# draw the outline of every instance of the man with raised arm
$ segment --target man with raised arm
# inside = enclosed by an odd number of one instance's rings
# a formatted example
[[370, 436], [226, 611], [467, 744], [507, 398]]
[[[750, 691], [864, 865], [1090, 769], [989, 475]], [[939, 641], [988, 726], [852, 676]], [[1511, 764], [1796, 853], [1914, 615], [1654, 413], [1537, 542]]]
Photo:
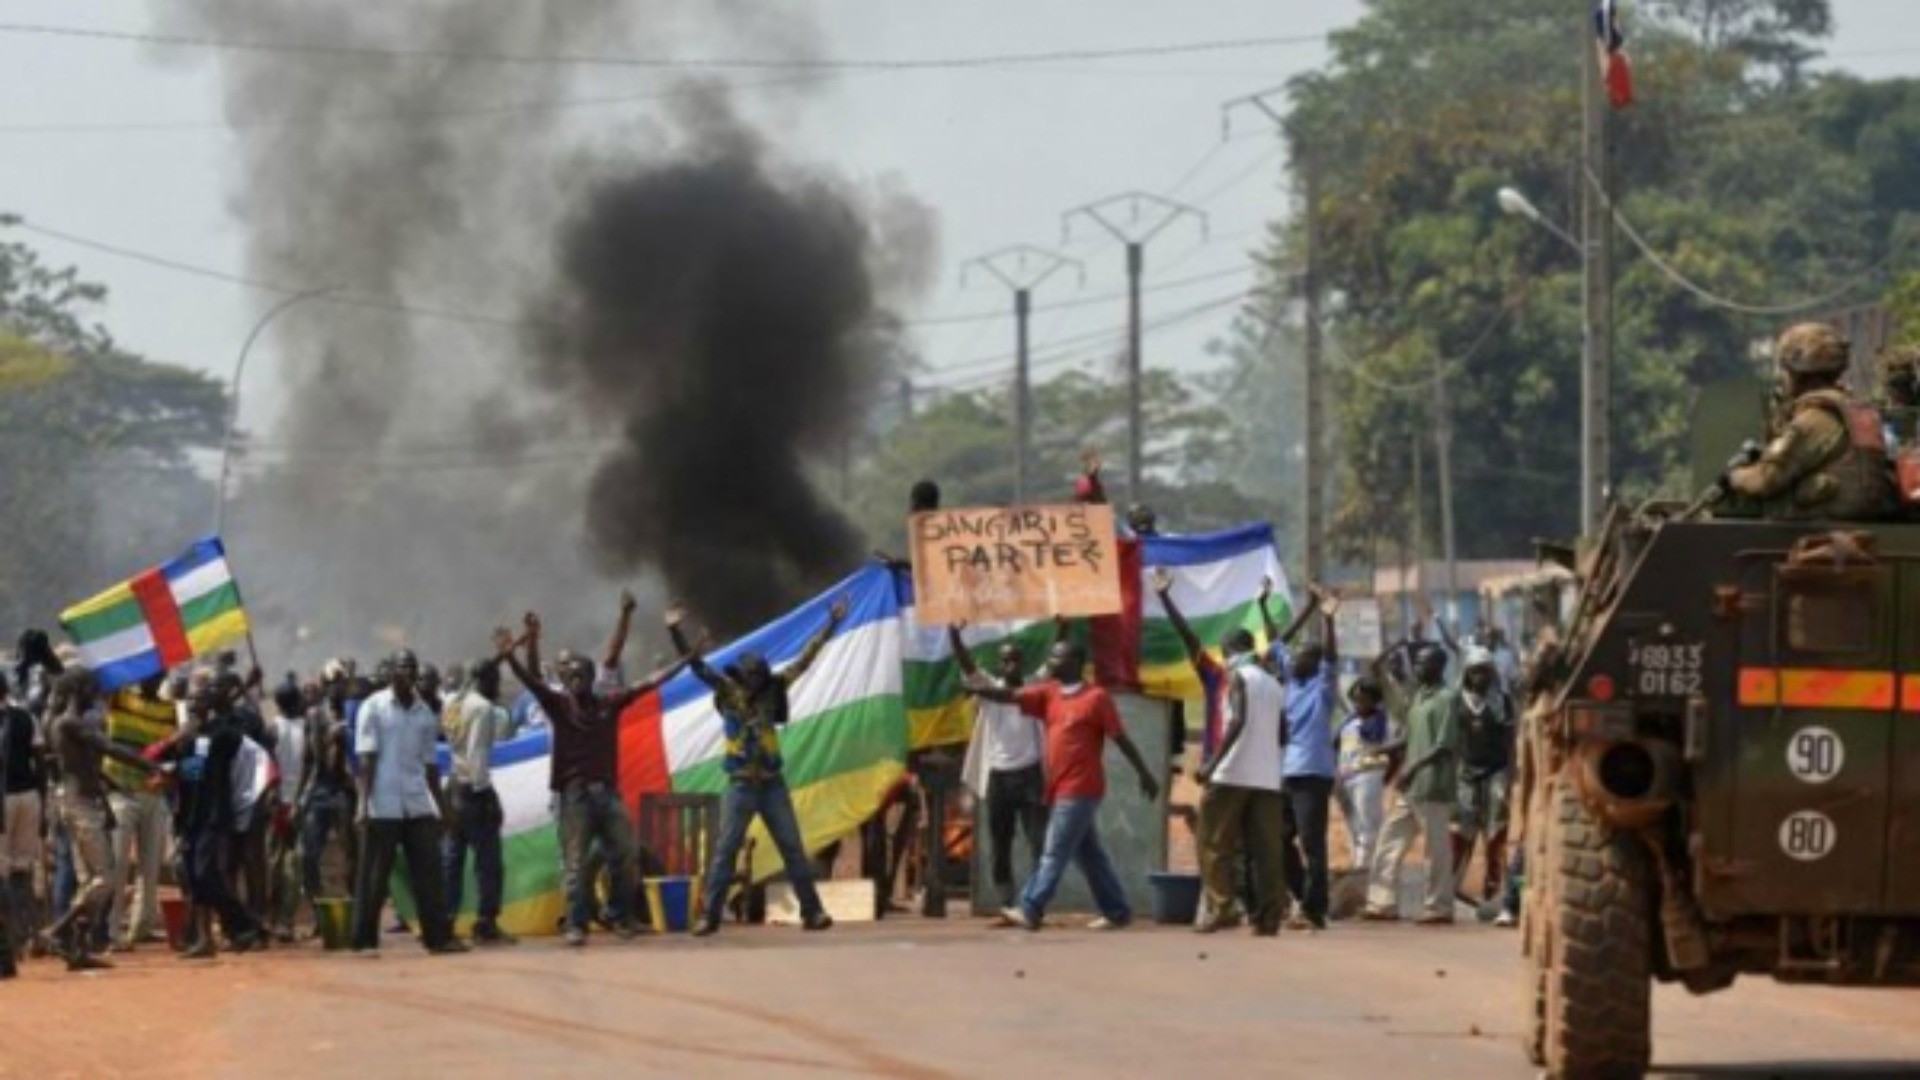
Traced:
[[755, 818], [764, 822], [782, 859], [786, 875], [800, 904], [803, 926], [808, 931], [828, 930], [833, 922], [820, 900], [784, 773], [779, 731], [788, 721], [790, 688], [806, 673], [848, 614], [848, 601], [843, 597], [831, 604], [827, 621], [792, 663], [776, 673], [760, 653], [746, 652], [723, 670], [715, 670], [702, 658], [702, 647], [689, 644], [682, 630], [684, 613], [677, 607], [670, 608], [665, 618], [676, 648], [697, 677], [712, 689], [714, 706], [724, 725], [725, 750], [724, 767], [729, 782], [722, 804], [721, 838], [712, 859], [705, 885], [704, 914], [693, 935], [708, 936], [718, 932], [739, 851]]
[[1335, 623], [1337, 600], [1328, 600], [1316, 586], [1308, 613], [1318, 609], [1322, 615], [1322, 641], [1291, 650], [1291, 638], [1284, 636], [1270, 646], [1271, 667], [1284, 678], [1286, 739], [1281, 788], [1285, 803], [1285, 841], [1287, 886], [1302, 906], [1297, 919], [1313, 929], [1325, 929], [1329, 886], [1328, 847], [1327, 840], [1329, 809], [1337, 767], [1333, 714], [1338, 699], [1338, 656]]
[[629, 939], [640, 932], [632, 911], [636, 893], [634, 831], [619, 789], [619, 723], [622, 712], [637, 699], [653, 691], [679, 671], [682, 664], [675, 664], [638, 683], [623, 687], [605, 672], [597, 679], [593, 661], [582, 656], [569, 659], [561, 670], [562, 688], [553, 690], [540, 676], [539, 646], [542, 623], [531, 611], [524, 616], [524, 663], [509, 630], [495, 630], [496, 654], [536, 699], [548, 718], [551, 733], [550, 788], [558, 797], [566, 913], [565, 940], [570, 947], [584, 946], [593, 911], [592, 878], [584, 870], [590, 846], [597, 840], [612, 884], [607, 908], [618, 935]]
[[1239, 924], [1235, 867], [1243, 849], [1251, 865], [1255, 885], [1252, 916], [1256, 935], [1277, 935], [1284, 912], [1286, 892], [1283, 851], [1284, 813], [1281, 792], [1281, 761], [1287, 738], [1283, 720], [1284, 692], [1278, 680], [1261, 666], [1252, 633], [1238, 626], [1226, 634], [1222, 647], [1228, 664], [1224, 694], [1228, 724], [1217, 753], [1209, 755], [1198, 775], [1205, 788], [1198, 813], [1201, 872], [1208, 903], [1195, 929], [1207, 934]]

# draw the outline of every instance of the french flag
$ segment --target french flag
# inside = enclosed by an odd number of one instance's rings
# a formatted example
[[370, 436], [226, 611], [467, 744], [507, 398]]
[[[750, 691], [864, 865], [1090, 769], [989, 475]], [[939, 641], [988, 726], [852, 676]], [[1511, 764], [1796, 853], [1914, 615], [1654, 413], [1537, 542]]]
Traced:
[[1611, 105], [1617, 110], [1629, 108], [1635, 101], [1631, 64], [1624, 50], [1624, 37], [1621, 31], [1616, 0], [1599, 0], [1595, 8], [1593, 20], [1601, 74]]

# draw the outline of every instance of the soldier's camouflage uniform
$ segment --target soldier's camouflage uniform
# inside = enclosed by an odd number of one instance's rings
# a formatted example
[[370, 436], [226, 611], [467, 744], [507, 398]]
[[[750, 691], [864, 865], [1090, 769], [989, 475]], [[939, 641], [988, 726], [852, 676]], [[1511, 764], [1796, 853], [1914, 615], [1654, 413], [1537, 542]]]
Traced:
[[[1834, 386], [1805, 391], [1787, 403], [1758, 462], [1733, 470], [1727, 480], [1734, 493], [1760, 505], [1764, 516], [1776, 519], [1875, 520], [1890, 514], [1894, 500], [1884, 432], [1877, 414]], [[1847, 344], [1832, 328], [1819, 324], [1805, 324], [1788, 329], [1780, 341], [1781, 366], [1787, 371], [1839, 375], [1847, 366]]]

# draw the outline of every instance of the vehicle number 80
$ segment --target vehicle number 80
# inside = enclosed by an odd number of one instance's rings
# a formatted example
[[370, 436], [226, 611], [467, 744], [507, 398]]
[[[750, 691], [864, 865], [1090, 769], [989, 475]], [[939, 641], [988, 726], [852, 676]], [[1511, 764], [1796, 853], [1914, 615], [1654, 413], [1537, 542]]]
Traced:
[[1800, 862], [1812, 862], [1823, 858], [1831, 852], [1837, 841], [1837, 829], [1832, 819], [1819, 811], [1801, 810], [1787, 817], [1780, 826], [1778, 840], [1781, 849], [1788, 857]]

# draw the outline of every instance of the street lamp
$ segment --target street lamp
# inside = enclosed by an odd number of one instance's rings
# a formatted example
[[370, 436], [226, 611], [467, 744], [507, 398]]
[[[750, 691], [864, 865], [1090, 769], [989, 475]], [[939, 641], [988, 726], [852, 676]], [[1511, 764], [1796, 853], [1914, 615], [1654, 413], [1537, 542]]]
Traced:
[[1509, 215], [1524, 218], [1544, 228], [1584, 256], [1585, 248], [1572, 234], [1544, 216], [1538, 208], [1522, 193], [1511, 187], [1501, 187], [1497, 194], [1498, 203], [1502, 211]]
[[[1595, 308], [1593, 289], [1583, 289], [1583, 328], [1581, 362], [1581, 528], [1588, 531], [1596, 529], [1606, 486], [1608, 422], [1603, 403], [1605, 387], [1597, 365]], [[1525, 219], [1541, 227], [1574, 250], [1581, 260], [1583, 275], [1590, 278], [1595, 268], [1593, 248], [1547, 217], [1521, 192], [1511, 187], [1501, 187], [1497, 193], [1497, 203], [1504, 213]]]
[[231, 379], [231, 406], [223, 434], [220, 469], [216, 494], [216, 507], [214, 534], [217, 538], [223, 534], [226, 499], [235, 431], [240, 408], [242, 379], [251, 348], [269, 324], [283, 312], [304, 301], [324, 296], [337, 291], [338, 286], [328, 286], [287, 296], [264, 313], [251, 330], [238, 355]]

